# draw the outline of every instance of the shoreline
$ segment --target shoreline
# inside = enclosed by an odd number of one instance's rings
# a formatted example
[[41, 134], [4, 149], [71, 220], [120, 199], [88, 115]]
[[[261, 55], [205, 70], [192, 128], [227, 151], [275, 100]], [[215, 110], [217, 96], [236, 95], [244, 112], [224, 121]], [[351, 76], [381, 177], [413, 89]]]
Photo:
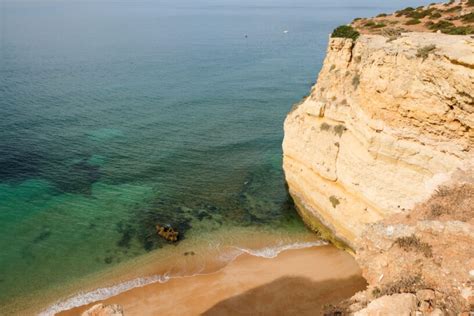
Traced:
[[284, 250], [276, 256], [269, 258], [245, 252], [216, 272], [172, 278], [163, 283], [157, 282], [133, 288], [108, 298], [60, 312], [56, 315], [79, 315], [84, 311], [98, 303], [122, 305], [125, 315], [155, 315], [159, 313], [165, 313], [169, 315], [198, 314], [210, 315], [247, 314], [252, 311], [264, 314], [276, 314], [285, 306], [285, 311], [316, 314], [324, 305], [334, 303], [351, 296], [366, 287], [366, 281], [362, 278], [360, 269], [351, 255], [330, 245], [325, 245], [299, 249], [290, 249]]

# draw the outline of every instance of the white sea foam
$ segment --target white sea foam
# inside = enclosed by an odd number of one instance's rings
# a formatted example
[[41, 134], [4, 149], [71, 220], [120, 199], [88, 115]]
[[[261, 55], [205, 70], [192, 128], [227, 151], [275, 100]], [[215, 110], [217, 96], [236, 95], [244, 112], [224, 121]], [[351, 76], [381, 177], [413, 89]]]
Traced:
[[[183, 276], [170, 276], [166, 274], [164, 275], [158, 275], [130, 280], [110, 287], [101, 288], [88, 292], [77, 294], [63, 301], [59, 301], [38, 314], [38, 316], [52, 316], [59, 312], [109, 298], [134, 288], [141, 287], [154, 283], [164, 283], [173, 278], [178, 278]], [[317, 241], [313, 242], [299, 242], [288, 244], [280, 244], [275, 246], [258, 249], [252, 249], [232, 247], [232, 251], [225, 252], [220, 255], [219, 259], [226, 262], [231, 262], [241, 255], [245, 253], [256, 257], [273, 258], [277, 257], [282, 252], [288, 250], [309, 248], [312, 247], [326, 245], [327, 243], [323, 241]], [[202, 271], [186, 277], [190, 277], [202, 274]]]
[[39, 316], [52, 316], [59, 312], [70, 309], [97, 301], [106, 299], [113, 296], [117, 295], [130, 289], [140, 287], [157, 282], [164, 283], [168, 281], [170, 277], [166, 275], [157, 275], [143, 278], [139, 278], [121, 283], [110, 287], [101, 288], [85, 293], [80, 293], [65, 300], [58, 302], [39, 313]]
[[281, 244], [276, 246], [263, 248], [254, 250], [255, 249], [250, 249], [235, 247], [237, 249], [243, 252], [254, 256], [268, 258], [274, 258], [278, 256], [282, 252], [288, 250], [301, 249], [313, 247], [318, 246], [326, 245], [327, 243], [323, 241], [317, 241], [313, 242], [303, 242], [288, 244]]

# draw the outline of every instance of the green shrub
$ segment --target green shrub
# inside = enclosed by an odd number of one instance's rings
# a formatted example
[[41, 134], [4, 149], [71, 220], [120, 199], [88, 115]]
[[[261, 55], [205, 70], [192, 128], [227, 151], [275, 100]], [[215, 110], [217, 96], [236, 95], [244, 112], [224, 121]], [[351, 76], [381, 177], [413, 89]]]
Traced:
[[382, 28], [386, 26], [386, 24], [382, 23], [377, 23], [377, 24], [372, 27], [375, 28]]
[[382, 14], [379, 14], [375, 17], [384, 17], [389, 16], [385, 13], [380, 13]]
[[425, 10], [418, 10], [410, 12], [407, 13], [406, 16], [409, 17], [416, 19], [421, 19], [425, 17], [430, 15], [435, 9], [433, 8]]
[[456, 7], [452, 7], [446, 10], [444, 11], [448, 13], [459, 11], [463, 10], [462, 9], [462, 6], [454, 6]]
[[448, 29], [443, 30], [442, 32], [446, 34], [455, 35], [467, 35], [474, 34], [474, 26], [461, 26], [457, 27], [453, 27]]
[[396, 16], [399, 17], [403, 15], [406, 15], [413, 11], [414, 11], [416, 10], [412, 7], [408, 7], [402, 10], [396, 11]]
[[474, 23], [474, 12], [471, 12], [471, 13], [464, 15], [461, 16], [461, 20], [465, 22], [472, 23]]
[[441, 31], [446, 30], [452, 27], [454, 27], [454, 24], [450, 22], [445, 20], [442, 20], [438, 22], [433, 24], [429, 27], [429, 29], [434, 31], [441, 30]]
[[419, 24], [422, 22], [418, 19], [410, 19], [412, 20], [408, 20], [405, 24], [406, 25], [414, 25]]
[[333, 38], [349, 38], [355, 40], [360, 36], [360, 33], [357, 31], [351, 26], [346, 25], [342, 25], [342, 26], [337, 27], [333, 32], [331, 36]]
[[468, 0], [467, 3], [468, 6], [474, 6], [474, 0]]
[[427, 27], [431, 30], [436, 31], [440, 30], [442, 32], [446, 34], [457, 35], [465, 35], [474, 34], [474, 26], [469, 25], [467, 26], [461, 26], [457, 27], [452, 23], [448, 21], [443, 20], [436, 23], [431, 24]]
[[376, 25], [377, 24], [373, 21], [369, 21], [365, 23], [364, 26], [367, 27], [372, 27]]
[[432, 19], [437, 19], [441, 17], [442, 16], [440, 12], [435, 12], [431, 14], [429, 18]]

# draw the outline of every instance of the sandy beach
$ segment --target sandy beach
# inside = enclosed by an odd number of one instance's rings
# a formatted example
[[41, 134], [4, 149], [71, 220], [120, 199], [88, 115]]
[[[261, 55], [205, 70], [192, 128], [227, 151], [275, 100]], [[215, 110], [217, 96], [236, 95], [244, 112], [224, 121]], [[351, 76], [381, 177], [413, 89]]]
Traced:
[[122, 305], [125, 315], [156, 315], [160, 314], [173, 315], [273, 315], [293, 314], [304, 315], [319, 315], [325, 304], [333, 303], [351, 296], [356, 292], [365, 288], [366, 284], [356, 263], [350, 255], [332, 246], [320, 246], [310, 248], [284, 251], [275, 258], [270, 259], [244, 254], [219, 271], [209, 274], [171, 279], [165, 283], [156, 283], [133, 289], [107, 299], [57, 314], [60, 315], [79, 315], [85, 310], [98, 303]]

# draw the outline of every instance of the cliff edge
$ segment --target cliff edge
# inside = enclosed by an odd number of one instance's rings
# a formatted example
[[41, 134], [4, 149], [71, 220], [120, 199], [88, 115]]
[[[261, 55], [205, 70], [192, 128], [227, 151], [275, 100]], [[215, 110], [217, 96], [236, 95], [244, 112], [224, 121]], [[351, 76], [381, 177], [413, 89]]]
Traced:
[[355, 41], [345, 38], [331, 38], [325, 60], [317, 82], [307, 97], [288, 114], [284, 124], [283, 165], [289, 189], [302, 216], [311, 227], [318, 227], [319, 222], [330, 228], [336, 237], [352, 248], [356, 248], [355, 239], [361, 235], [367, 223], [373, 223], [394, 214], [406, 212], [431, 196], [437, 187], [448, 180], [455, 170], [471, 170], [473, 162], [474, 120], [474, 39], [469, 36], [456, 36], [432, 33], [405, 33], [393, 40], [379, 35], [362, 35]]
[[470, 35], [453, 35], [423, 32], [368, 34], [363, 32], [358, 38], [330, 38], [327, 55], [317, 81], [310, 94], [292, 108], [284, 123], [283, 166], [290, 193], [300, 214], [309, 227], [354, 253], [369, 284], [368, 290], [345, 302], [344, 312], [360, 315], [435, 315], [468, 313], [474, 309], [474, 295], [472, 289], [474, 278], [474, 154], [474, 37]]

